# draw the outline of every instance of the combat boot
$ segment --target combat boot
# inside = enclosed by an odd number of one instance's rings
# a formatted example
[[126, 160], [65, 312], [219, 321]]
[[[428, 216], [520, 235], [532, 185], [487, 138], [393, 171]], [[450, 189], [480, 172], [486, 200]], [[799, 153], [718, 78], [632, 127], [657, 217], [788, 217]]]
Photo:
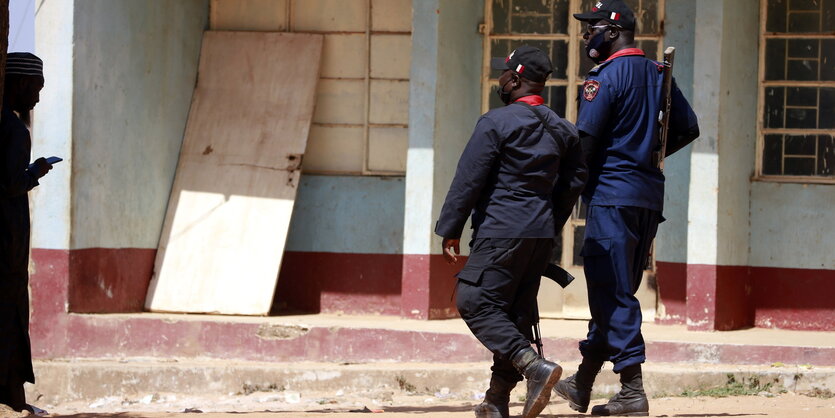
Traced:
[[532, 348], [528, 347], [518, 352], [511, 360], [514, 366], [525, 378], [527, 386], [526, 402], [523, 409], [522, 418], [532, 418], [538, 415], [545, 407], [550, 399], [550, 393], [553, 387], [559, 379], [563, 369], [557, 364], [547, 360], [540, 356]]
[[598, 416], [648, 416], [649, 408], [647, 398], [643, 388], [641, 366], [640, 364], [625, 367], [620, 373], [620, 380], [622, 387], [621, 391], [612, 398], [604, 405], [599, 405], [592, 408], [591, 415]]
[[490, 382], [490, 386], [485, 395], [484, 401], [474, 408], [475, 418], [509, 418], [509, 403], [511, 390], [515, 387], [516, 382], [507, 381], [493, 374]]
[[570, 408], [581, 413], [586, 413], [590, 400], [593, 384], [596, 376], [599, 372], [604, 362], [591, 360], [584, 358], [582, 362], [579, 366], [577, 373], [557, 383], [554, 388], [556, 394], [568, 401]]

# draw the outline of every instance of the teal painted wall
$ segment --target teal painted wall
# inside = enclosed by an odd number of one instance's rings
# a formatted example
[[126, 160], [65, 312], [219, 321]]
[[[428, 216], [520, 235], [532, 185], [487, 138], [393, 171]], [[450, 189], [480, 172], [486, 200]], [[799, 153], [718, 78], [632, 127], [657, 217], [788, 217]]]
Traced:
[[401, 254], [403, 246], [403, 221], [405, 206], [405, 182], [404, 177], [336, 176], [302, 175], [288, 235], [286, 251], [293, 251], [374, 254]]
[[86, 0], [75, 2], [74, 32], [72, 140], [73, 144], [72, 183], [72, 227], [71, 248], [103, 247], [112, 248], [128, 247], [149, 248], [157, 247], [180, 150], [196, 77], [202, 34], [208, 24], [208, 0]]
[[[685, 263], [687, 258], [687, 234], [689, 195], [691, 144], [667, 159], [665, 163], [665, 189], [664, 216], [667, 220], [659, 226], [656, 243], [656, 261]], [[674, 46], [676, 50], [674, 74], [677, 84], [687, 99], [693, 105], [693, 70], [696, 4], [691, 0], [667, 0], [665, 15], [665, 47]]]

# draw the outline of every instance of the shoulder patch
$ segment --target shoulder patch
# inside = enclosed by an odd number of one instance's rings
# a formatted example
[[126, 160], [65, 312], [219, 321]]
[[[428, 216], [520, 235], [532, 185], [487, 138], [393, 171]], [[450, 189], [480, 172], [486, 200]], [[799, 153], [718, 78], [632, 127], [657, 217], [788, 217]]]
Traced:
[[583, 96], [588, 102], [593, 101], [596, 96], [599, 92], [600, 84], [597, 80], [585, 80], [583, 87]]

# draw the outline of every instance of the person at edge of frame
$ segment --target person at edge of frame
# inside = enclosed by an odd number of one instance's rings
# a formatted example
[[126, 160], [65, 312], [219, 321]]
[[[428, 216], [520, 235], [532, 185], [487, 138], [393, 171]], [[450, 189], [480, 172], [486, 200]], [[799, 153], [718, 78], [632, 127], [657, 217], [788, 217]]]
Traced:
[[553, 68], [549, 57], [541, 50], [528, 46], [521, 46], [505, 57], [492, 59], [491, 68], [502, 71], [497, 92], [505, 106], [489, 111], [478, 119], [473, 133], [462, 154], [435, 228], [435, 233], [442, 237], [443, 254], [447, 262], [456, 264], [462, 231], [468, 217], [472, 213], [472, 236], [470, 256], [462, 270], [457, 274], [456, 303], [459, 313], [477, 339], [493, 353], [492, 377], [483, 402], [473, 409], [477, 418], [507, 418], [510, 391], [524, 377], [527, 381], [527, 396], [523, 411], [523, 417], [536, 417], [548, 403], [553, 385], [558, 381], [562, 370], [560, 366], [542, 357], [531, 348], [532, 326], [538, 319], [536, 300], [542, 273], [549, 262], [554, 238], [567, 220], [588, 176], [576, 128], [545, 106], [541, 93]]
[[47, 174], [53, 166], [43, 158], [38, 158], [30, 167], [31, 137], [28, 129], [30, 112], [39, 100], [39, 94], [44, 85], [42, 60], [30, 53], [12, 52], [7, 55], [2, 108], [0, 119], [0, 178], [0, 338], [3, 342], [0, 346], [0, 404], [4, 404], [17, 411], [26, 411], [40, 415], [46, 412], [26, 404], [23, 384], [28, 381], [34, 383], [29, 334], [29, 311], [28, 278], [30, 226], [28, 192], [39, 184], [37, 180]]
[[[580, 99], [577, 126], [583, 143], [589, 144], [589, 181], [581, 196], [588, 207], [582, 251], [591, 317], [587, 336], [578, 346], [583, 359], [576, 373], [554, 386], [554, 392], [569, 401], [570, 408], [586, 413], [594, 380], [605, 361], [613, 362], [613, 371], [619, 375], [621, 390], [605, 404], [595, 406], [590, 414], [600, 416], [647, 416], [650, 406], [643, 388], [641, 364], [645, 362], [645, 346], [641, 331], [641, 307], [635, 294], [639, 287], [658, 224], [663, 221], [662, 212], [665, 178], [653, 156], [660, 146], [658, 139], [658, 117], [661, 106], [664, 66], [647, 58], [634, 42], [635, 20], [633, 12], [622, 0], [600, 0], [588, 13], [573, 14], [575, 18], [587, 24], [583, 37], [587, 56], [598, 65], [587, 74]], [[673, 81], [671, 92], [672, 101], [666, 155], [670, 155], [699, 137], [698, 121], [691, 107]]]

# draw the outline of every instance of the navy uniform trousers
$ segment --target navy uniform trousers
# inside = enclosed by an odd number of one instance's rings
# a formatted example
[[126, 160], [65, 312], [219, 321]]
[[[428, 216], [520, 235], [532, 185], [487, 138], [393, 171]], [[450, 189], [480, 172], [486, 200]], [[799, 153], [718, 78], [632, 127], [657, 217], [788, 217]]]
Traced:
[[520, 350], [531, 346], [533, 324], [538, 321], [537, 298], [541, 276], [550, 259], [553, 242], [553, 238], [476, 238], [471, 245], [471, 252], [466, 265], [457, 275], [456, 302], [459, 313], [477, 339], [493, 353], [493, 373], [506, 381], [515, 382], [521, 381], [522, 377], [509, 360]]
[[584, 358], [599, 361], [611, 361], [614, 365], [613, 371], [618, 373], [626, 367], [645, 362], [645, 346], [641, 331], [641, 306], [635, 295], [641, 282], [651, 244], [656, 234], [658, 225], [662, 218], [660, 212], [639, 207], [621, 206], [594, 206], [588, 209], [584, 243], [581, 254], [584, 258], [584, 270], [587, 284], [589, 303], [592, 318], [589, 323], [589, 330], [586, 340], [580, 342], [580, 350]]

